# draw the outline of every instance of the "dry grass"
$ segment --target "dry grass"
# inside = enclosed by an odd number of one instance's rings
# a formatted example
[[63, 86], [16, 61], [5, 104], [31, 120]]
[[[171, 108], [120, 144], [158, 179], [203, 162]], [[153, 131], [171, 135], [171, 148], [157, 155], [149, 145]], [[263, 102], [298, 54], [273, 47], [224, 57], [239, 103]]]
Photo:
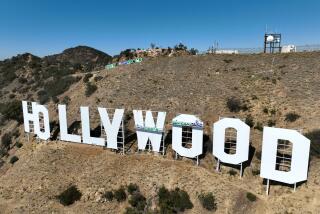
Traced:
[[[178, 161], [172, 159], [170, 146], [165, 158], [145, 153], [122, 156], [101, 148], [76, 144], [58, 143], [25, 145], [15, 153], [20, 159], [12, 166], [4, 165], [0, 170], [0, 210], [4, 213], [25, 213], [32, 212], [41, 213], [54, 212], [85, 213], [89, 211], [93, 213], [122, 213], [129, 204], [112, 202], [101, 203], [95, 201], [100, 189], [111, 190], [130, 183], [138, 184], [143, 195], [156, 201], [157, 189], [163, 185], [171, 189], [178, 187], [187, 191], [195, 207], [186, 213], [205, 213], [197, 197], [200, 192], [212, 192], [215, 196], [218, 208], [217, 213], [316, 213], [320, 208], [319, 196], [320, 186], [320, 168], [319, 159], [315, 157], [310, 163], [308, 182], [301, 185], [295, 194], [288, 186], [275, 185], [271, 187], [270, 197], [265, 196], [261, 177], [252, 175], [250, 168], [246, 168], [243, 179], [228, 174], [230, 167], [224, 166], [219, 174], [214, 171], [215, 161], [210, 153], [201, 160], [201, 167], [196, 167], [192, 161], [185, 159]], [[147, 59], [140, 64], [135, 64], [98, 72], [102, 79], [96, 82], [97, 91], [89, 97], [85, 96], [85, 83], [80, 81], [72, 85], [68, 91], [60, 96], [60, 100], [67, 95], [71, 99], [68, 106], [68, 124], [80, 118], [79, 109], [81, 105], [89, 105], [91, 114], [97, 116], [96, 105], [111, 108], [124, 108], [128, 111], [138, 109], [167, 110], [167, 130], [171, 129], [170, 120], [179, 113], [197, 114], [205, 123], [205, 134], [211, 137], [211, 125], [221, 116], [235, 116], [243, 119], [250, 114], [255, 124], [267, 125], [268, 121], [274, 121], [278, 127], [303, 129], [304, 133], [318, 129], [320, 125], [320, 102], [318, 98], [320, 93], [320, 72], [319, 53], [296, 53], [285, 56], [276, 54], [273, 66], [270, 66], [274, 55], [187, 56], [168, 58], [163, 57], [152, 59]], [[66, 209], [54, 197], [71, 185], [76, 185], [83, 194], [82, 199]], [[226, 106], [227, 97], [237, 97], [247, 104], [248, 110], [231, 113]], [[251, 129], [251, 142], [256, 151], [260, 151], [262, 135], [260, 131]], [[285, 119], [285, 115], [290, 112], [295, 112], [301, 116], [298, 120], [288, 123]], [[57, 120], [54, 103], [50, 103], [51, 120]], [[257, 200], [253, 203], [246, 198], [247, 191], [257, 196]], [[251, 169], [259, 169], [260, 161], [255, 157], [251, 165]], [[132, 117], [128, 122], [128, 129], [133, 129]], [[99, 124], [99, 120], [92, 120], [93, 127]], [[263, 113], [263, 107], [268, 107], [268, 113]], [[24, 138], [18, 140], [24, 143]], [[10, 128], [8, 123], [5, 128]]]

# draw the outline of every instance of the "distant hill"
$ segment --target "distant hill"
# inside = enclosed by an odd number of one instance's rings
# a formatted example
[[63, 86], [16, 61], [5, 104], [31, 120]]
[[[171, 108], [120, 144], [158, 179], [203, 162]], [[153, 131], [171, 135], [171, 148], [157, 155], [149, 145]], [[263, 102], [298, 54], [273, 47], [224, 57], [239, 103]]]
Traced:
[[102, 69], [107, 64], [112, 61], [112, 57], [109, 55], [103, 52], [87, 46], [77, 46], [77, 47], [66, 49], [61, 53], [41, 58], [28, 53], [21, 54], [6, 60], [0, 61], [0, 85], [2, 86], [0, 94], [8, 95], [1, 101], [4, 102], [13, 98], [36, 98], [42, 103], [47, 102], [50, 98], [54, 98], [62, 93], [69, 88], [69, 86], [78, 81], [79, 79], [76, 74], [89, 72]]
[[77, 46], [77, 47], [65, 49], [62, 53], [44, 57], [44, 60], [50, 62], [68, 62], [74, 64], [93, 64], [96, 66], [103, 66], [108, 63], [112, 60], [111, 56], [103, 52], [93, 48], [86, 46]]

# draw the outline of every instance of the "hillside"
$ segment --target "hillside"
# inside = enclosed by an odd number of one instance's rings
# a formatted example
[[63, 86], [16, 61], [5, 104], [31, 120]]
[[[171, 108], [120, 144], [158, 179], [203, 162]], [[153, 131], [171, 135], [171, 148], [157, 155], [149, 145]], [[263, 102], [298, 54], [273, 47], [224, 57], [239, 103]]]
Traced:
[[62, 52], [62, 53], [44, 57], [44, 61], [46, 61], [51, 62], [49, 61], [58, 62], [63, 62], [75, 64], [89, 64], [93, 63], [96, 65], [104, 67], [105, 65], [111, 61], [112, 57], [109, 55], [103, 52], [90, 47], [84, 46], [78, 46], [76, 47], [67, 49]]
[[[44, 96], [42, 102], [48, 105], [52, 122], [57, 120], [57, 103], [68, 103], [68, 124], [80, 119], [79, 106], [90, 106], [91, 118], [97, 118], [98, 114], [96, 107], [101, 106], [109, 108], [126, 108], [127, 129], [134, 133], [131, 109], [141, 109], [162, 110], [167, 112], [166, 130], [171, 130], [171, 119], [180, 113], [196, 114], [204, 121], [206, 153], [200, 160], [200, 167], [189, 159], [174, 160], [170, 140], [167, 145], [168, 149], [164, 157], [150, 153], [137, 153], [135, 140], [127, 143], [127, 155], [122, 155], [97, 147], [54, 141], [37, 144], [35, 138], [28, 144], [21, 125], [6, 114], [2, 114], [1, 137], [8, 133], [15, 135], [11, 140], [9, 154], [3, 158], [0, 170], [0, 209], [5, 213], [23, 213], [27, 212], [44, 213], [50, 212], [65, 213], [123, 213], [129, 202], [103, 202], [99, 200], [101, 192], [115, 189], [122, 185], [137, 183], [141, 191], [154, 206], [157, 196], [157, 190], [163, 185], [170, 189], [178, 187], [187, 191], [194, 207], [185, 213], [207, 213], [196, 197], [202, 191], [213, 192], [217, 201], [217, 213], [317, 213], [320, 209], [320, 146], [320, 112], [320, 84], [320, 52], [283, 54], [225, 55], [209, 55], [145, 58], [140, 64], [122, 65], [110, 70], [93, 69], [89, 71], [71, 69], [66, 72], [52, 73], [42, 67], [49, 61], [58, 61], [55, 66], [65, 63], [94, 62], [99, 63], [108, 58], [99, 58], [100, 54], [86, 58], [76, 57], [81, 61], [73, 60], [68, 50], [60, 56], [39, 58], [29, 54], [20, 56], [9, 61], [0, 62], [1, 80], [2, 84], [0, 112], [10, 112], [6, 106], [15, 100], [30, 99], [38, 100]], [[312, 138], [311, 158], [308, 181], [299, 185], [295, 193], [291, 187], [278, 184], [271, 185], [270, 196], [265, 196], [265, 186], [259, 175], [262, 135], [261, 126], [272, 126], [302, 130], [304, 134]], [[212, 124], [220, 118], [226, 116], [250, 120], [251, 130], [252, 160], [251, 165], [245, 168], [243, 179], [239, 179], [238, 170], [227, 166], [222, 166], [222, 173], [215, 172], [216, 161], [211, 154], [212, 134]], [[83, 194], [80, 200], [70, 206], [62, 206], [55, 197], [73, 183]], [[228, 99], [235, 99], [241, 107], [233, 112], [227, 106]], [[9, 68], [15, 73], [15, 77], [9, 80], [4, 70]], [[249, 201], [246, 196], [249, 191], [258, 197], [254, 202]], [[288, 113], [294, 113], [299, 116], [295, 121], [288, 120]], [[12, 165], [8, 162], [14, 154], [20, 159]], [[92, 129], [99, 125], [98, 120], [91, 119]], [[21, 148], [13, 145], [17, 142], [24, 144]], [[41, 69], [36, 69], [30, 64], [41, 65]], [[18, 81], [23, 76], [27, 81]], [[62, 83], [56, 84], [57, 78]], [[33, 79], [36, 83], [29, 83]]]
[[84, 46], [78, 46], [78, 47], [66, 49], [61, 53], [41, 58], [28, 53], [23, 54], [0, 62], [0, 82], [2, 87], [0, 91], [2, 102], [9, 101], [15, 98], [19, 100], [24, 99], [32, 99], [37, 100], [41, 103], [46, 103], [51, 99], [56, 100], [56, 97], [68, 89], [70, 85], [78, 81], [79, 81], [77, 74], [81, 74], [87, 72], [91, 72], [102, 68], [112, 60], [112, 57], [107, 54], [92, 48]]

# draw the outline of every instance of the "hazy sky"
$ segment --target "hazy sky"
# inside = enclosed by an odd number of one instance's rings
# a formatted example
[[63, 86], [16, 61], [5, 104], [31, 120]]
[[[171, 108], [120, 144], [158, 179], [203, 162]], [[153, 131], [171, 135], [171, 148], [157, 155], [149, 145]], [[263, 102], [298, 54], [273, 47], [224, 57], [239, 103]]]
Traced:
[[263, 1], [257, 0], [230, 0], [218, 1], [210, 0], [206, 1], [200, 0], [189, 1], [185, 0], [151, 0], [127, 1], [123, 0], [103, 1], [94, 0], [86, 1], [79, 0], [75, 1], [67, 0], [19, 0], [0, 0], [0, 59], [10, 57], [19, 53], [30, 52], [39, 56], [43, 56], [60, 52], [67, 48], [79, 45], [87, 45], [103, 51], [111, 55], [117, 54], [122, 50], [128, 48], [147, 48], [153, 42], [162, 47], [172, 46], [181, 41], [189, 47], [193, 47], [204, 51], [217, 40], [221, 47], [229, 48], [244, 47], [261, 47], [263, 43], [263, 35], [267, 24], [269, 29], [283, 34], [283, 43], [300, 45], [307, 44], [320, 44], [320, 0], [267, 0]]

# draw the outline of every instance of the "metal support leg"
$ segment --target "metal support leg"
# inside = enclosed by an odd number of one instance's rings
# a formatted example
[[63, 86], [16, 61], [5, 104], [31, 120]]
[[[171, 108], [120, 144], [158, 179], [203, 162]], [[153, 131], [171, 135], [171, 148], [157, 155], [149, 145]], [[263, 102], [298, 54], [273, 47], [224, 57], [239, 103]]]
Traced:
[[266, 190], [266, 194], [269, 195], [270, 181], [271, 180], [267, 179], [267, 185]]
[[296, 183], [294, 183], [294, 193], [296, 190]]
[[242, 178], [243, 170], [243, 163], [240, 163], [240, 178]]
[[164, 132], [162, 135], [162, 155], [164, 156], [165, 151], [164, 138]]
[[197, 156], [197, 166], [199, 166], [199, 156]]
[[220, 172], [220, 160], [218, 158], [217, 166], [216, 167], [216, 171], [219, 172]]
[[124, 128], [124, 122], [122, 119], [122, 144], [123, 142], [122, 149], [122, 153], [124, 156], [125, 152], [125, 143]]

